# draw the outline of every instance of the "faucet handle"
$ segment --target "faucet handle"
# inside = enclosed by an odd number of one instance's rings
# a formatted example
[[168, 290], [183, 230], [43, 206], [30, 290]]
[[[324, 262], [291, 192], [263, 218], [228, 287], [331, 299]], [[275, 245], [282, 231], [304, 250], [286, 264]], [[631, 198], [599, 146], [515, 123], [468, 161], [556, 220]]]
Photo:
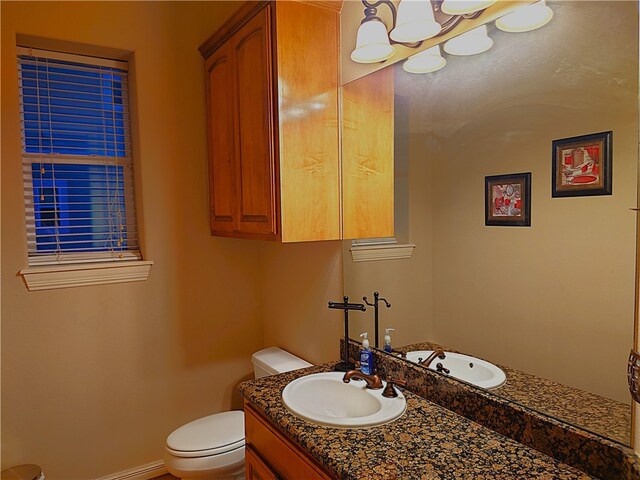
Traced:
[[447, 374], [448, 375], [450, 374], [450, 370], [444, 367], [442, 363], [440, 362], [439, 361], [436, 365], [436, 370], [441, 373]]
[[389, 398], [394, 398], [398, 397], [398, 393], [394, 387], [394, 385], [399, 385], [406, 388], [407, 382], [400, 380], [396, 380], [389, 378], [386, 379], [387, 384], [385, 388], [382, 393], [382, 396]]

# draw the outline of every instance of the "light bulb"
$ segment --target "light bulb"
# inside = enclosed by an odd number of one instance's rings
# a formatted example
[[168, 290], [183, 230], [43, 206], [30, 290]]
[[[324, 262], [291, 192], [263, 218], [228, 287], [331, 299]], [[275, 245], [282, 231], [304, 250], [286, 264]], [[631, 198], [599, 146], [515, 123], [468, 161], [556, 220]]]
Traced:
[[445, 52], [454, 55], [462, 56], [479, 54], [490, 49], [493, 44], [493, 40], [488, 36], [486, 24], [475, 28], [449, 40], [444, 45]]
[[436, 36], [441, 30], [441, 25], [434, 20], [434, 15], [432, 6], [430, 0], [401, 0], [398, 9], [396, 26], [390, 33], [391, 39], [397, 42], [410, 43], [418, 42]]
[[541, 27], [547, 24], [553, 17], [553, 10], [545, 4], [545, 0], [540, 1], [520, 8], [496, 20], [495, 24], [497, 28], [503, 31], [513, 33], [527, 32]]
[[421, 74], [434, 72], [443, 68], [446, 64], [446, 60], [441, 55], [439, 44], [434, 46], [408, 58], [403, 65], [403, 70], [409, 73]]
[[389, 42], [385, 25], [379, 19], [375, 18], [364, 22], [360, 26], [357, 33], [356, 47], [351, 54], [351, 58], [354, 62], [361, 63], [374, 63], [383, 61], [391, 57], [395, 52], [395, 48]]

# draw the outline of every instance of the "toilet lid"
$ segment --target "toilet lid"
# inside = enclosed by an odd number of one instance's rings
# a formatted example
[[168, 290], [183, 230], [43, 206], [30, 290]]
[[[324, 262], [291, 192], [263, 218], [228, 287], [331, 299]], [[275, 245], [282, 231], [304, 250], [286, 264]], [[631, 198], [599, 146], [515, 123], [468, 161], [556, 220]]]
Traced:
[[212, 455], [224, 453], [244, 446], [244, 413], [240, 411], [230, 411], [212, 415], [195, 420], [177, 429], [167, 437], [167, 447], [173, 455], [186, 457]]

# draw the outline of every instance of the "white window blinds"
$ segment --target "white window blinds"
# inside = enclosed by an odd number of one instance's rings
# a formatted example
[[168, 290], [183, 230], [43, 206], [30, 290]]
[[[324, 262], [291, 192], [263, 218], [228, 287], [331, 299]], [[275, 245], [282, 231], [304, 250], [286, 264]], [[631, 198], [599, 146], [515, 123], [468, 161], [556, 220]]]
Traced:
[[141, 259], [136, 225], [127, 66], [124, 62], [18, 47], [20, 102], [22, 118], [23, 178], [24, 184], [29, 265], [110, 261], [137, 260]]

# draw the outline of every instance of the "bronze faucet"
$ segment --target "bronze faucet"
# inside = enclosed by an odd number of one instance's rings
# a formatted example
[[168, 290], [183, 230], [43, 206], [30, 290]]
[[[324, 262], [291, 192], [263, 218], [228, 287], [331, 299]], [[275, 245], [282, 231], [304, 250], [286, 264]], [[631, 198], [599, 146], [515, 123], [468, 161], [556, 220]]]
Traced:
[[418, 364], [425, 366], [425, 367], [429, 367], [432, 362], [437, 358], [444, 360], [446, 357], [444, 352], [442, 348], [438, 347], [433, 351], [431, 355], [424, 360], [420, 360]]
[[380, 378], [377, 374], [369, 375], [364, 374], [357, 370], [349, 370], [343, 377], [343, 383], [349, 383], [352, 378], [360, 378], [366, 382], [366, 388], [371, 389], [380, 389], [384, 387]]

